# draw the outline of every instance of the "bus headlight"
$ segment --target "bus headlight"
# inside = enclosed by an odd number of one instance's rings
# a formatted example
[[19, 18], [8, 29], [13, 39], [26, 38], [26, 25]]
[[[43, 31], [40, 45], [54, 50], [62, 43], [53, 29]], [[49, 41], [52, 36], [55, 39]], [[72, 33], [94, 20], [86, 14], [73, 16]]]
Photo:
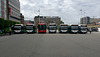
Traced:
[[50, 30], [50, 32], [55, 32], [57, 30]]
[[83, 32], [88, 32], [85, 30], [80, 30]]
[[16, 32], [21, 32], [21, 30], [13, 30]]
[[78, 30], [72, 30], [72, 32], [78, 32]]
[[27, 32], [33, 32], [33, 30], [27, 30]]
[[60, 30], [63, 32], [67, 32], [67, 30]]

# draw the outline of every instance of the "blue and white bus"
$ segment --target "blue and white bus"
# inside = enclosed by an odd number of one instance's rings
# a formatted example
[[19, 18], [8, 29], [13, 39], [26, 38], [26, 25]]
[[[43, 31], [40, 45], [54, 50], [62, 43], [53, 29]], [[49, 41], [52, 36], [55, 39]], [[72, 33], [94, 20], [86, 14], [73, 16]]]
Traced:
[[69, 32], [68, 27], [68, 25], [66, 24], [61, 24], [59, 27], [59, 33], [68, 33]]
[[23, 24], [15, 24], [13, 27], [14, 34], [15, 33], [23, 33], [24, 32], [23, 28]]
[[79, 25], [71, 25], [70, 28], [70, 33], [79, 33]]
[[36, 33], [37, 29], [36, 31], [36, 28], [34, 24], [27, 24], [26, 27], [26, 32], [29, 33]]
[[49, 33], [56, 33], [57, 31], [57, 25], [55, 23], [51, 23], [48, 25], [48, 29]]
[[88, 28], [87, 25], [80, 25], [79, 30], [80, 33], [86, 34], [88, 32]]

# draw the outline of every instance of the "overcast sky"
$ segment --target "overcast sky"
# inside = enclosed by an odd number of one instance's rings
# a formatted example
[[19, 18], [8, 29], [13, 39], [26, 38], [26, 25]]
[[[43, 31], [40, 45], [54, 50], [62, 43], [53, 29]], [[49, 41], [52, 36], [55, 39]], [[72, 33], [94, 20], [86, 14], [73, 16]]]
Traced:
[[[100, 16], [100, 0], [20, 0], [21, 7], [21, 11], [25, 17], [25, 20], [34, 20], [34, 16], [37, 16], [38, 15], [38, 11], [40, 7], [40, 15], [45, 16], [57, 16], [61, 17], [62, 20], [67, 24], [78, 24], [80, 20], [81, 14], [80, 8], [81, 10], [82, 8], [82, 16], [91, 16], [89, 17], [93, 18], [93, 16], [97, 16], [94, 18], [99, 18]], [[85, 11], [85, 15], [84, 13]]]

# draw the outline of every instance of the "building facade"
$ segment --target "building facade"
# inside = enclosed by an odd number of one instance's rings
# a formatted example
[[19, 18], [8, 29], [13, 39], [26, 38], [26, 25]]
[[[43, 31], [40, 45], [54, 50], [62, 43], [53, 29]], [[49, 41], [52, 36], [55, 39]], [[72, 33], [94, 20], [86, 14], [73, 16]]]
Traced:
[[0, 18], [2, 18], [6, 20], [7, 19], [6, 12], [6, 0], [0, 0]]
[[90, 17], [84, 17], [80, 19], [80, 24], [89, 24], [90, 22]]
[[61, 23], [61, 18], [57, 16], [35, 16], [34, 21], [34, 23], [37, 27], [38, 25], [38, 23], [46, 23], [48, 27], [49, 23], [56, 23], [58, 28]]
[[17, 22], [20, 22], [20, 4], [19, 0], [9, 0], [9, 4], [8, 2], [9, 6], [9, 20]]
[[91, 18], [90, 21], [90, 23], [99, 23], [100, 22], [100, 18]]
[[24, 15], [23, 17], [22, 13], [20, 13], [20, 23], [23, 24], [24, 24]]

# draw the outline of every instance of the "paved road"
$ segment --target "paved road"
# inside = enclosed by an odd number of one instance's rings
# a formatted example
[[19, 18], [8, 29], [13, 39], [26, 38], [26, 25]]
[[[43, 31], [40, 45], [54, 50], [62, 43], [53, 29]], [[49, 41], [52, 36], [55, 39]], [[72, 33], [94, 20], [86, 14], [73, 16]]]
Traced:
[[8, 36], [0, 37], [0, 57], [100, 57], [100, 33], [94, 33], [90, 34], [17, 34], [10, 36]]

